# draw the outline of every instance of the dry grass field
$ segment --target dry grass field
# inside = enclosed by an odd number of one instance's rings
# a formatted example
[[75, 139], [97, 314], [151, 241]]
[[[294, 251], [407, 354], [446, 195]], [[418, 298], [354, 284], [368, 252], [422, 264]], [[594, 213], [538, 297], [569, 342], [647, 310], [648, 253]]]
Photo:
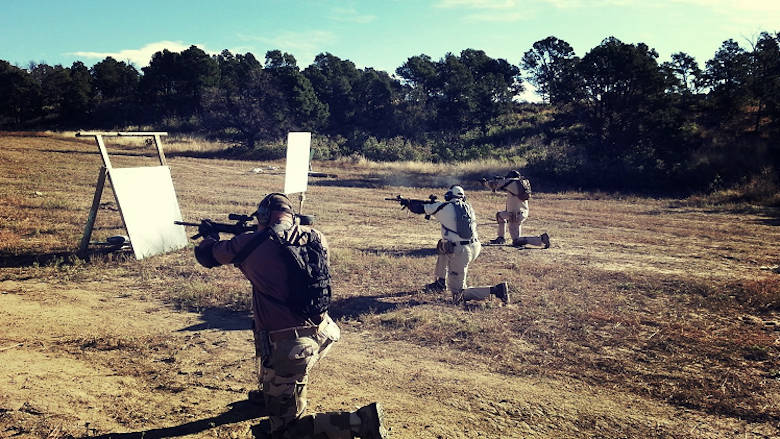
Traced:
[[[382, 199], [399, 194], [420, 198], [443, 193], [448, 184], [462, 182], [479, 217], [482, 241], [496, 236], [490, 221], [504, 198], [479, 188], [474, 177], [506, 171], [495, 162], [453, 167], [442, 165], [386, 165], [347, 161], [314, 163], [314, 170], [336, 174], [338, 178], [312, 178], [302, 210], [313, 215], [332, 246], [335, 296], [331, 314], [339, 321], [345, 337], [313, 371], [309, 406], [316, 411], [350, 409], [378, 399], [385, 405], [392, 438], [780, 438], [780, 213], [753, 206], [697, 206], [682, 200], [640, 198], [588, 193], [550, 193], [537, 186], [526, 234], [550, 233], [551, 249], [487, 247], [469, 270], [470, 285], [511, 284], [513, 304], [504, 307], [495, 299], [466, 309], [449, 304], [445, 294], [424, 293], [420, 288], [432, 280], [438, 225]], [[0, 133], [0, 438], [62, 438], [263, 437], [264, 414], [245, 400], [254, 383], [248, 284], [232, 266], [207, 270], [195, 263], [191, 248], [138, 261], [126, 254], [93, 254], [85, 260], [73, 257], [83, 230], [101, 163], [94, 140], [54, 134]], [[187, 146], [171, 141], [168, 159], [183, 215], [191, 222], [204, 217], [226, 221], [228, 212], [250, 213], [263, 194], [281, 189], [283, 163], [235, 161], [187, 157]], [[139, 143], [108, 143], [114, 166], [155, 165], [153, 151]], [[95, 238], [124, 233], [109, 185], [99, 210]]]

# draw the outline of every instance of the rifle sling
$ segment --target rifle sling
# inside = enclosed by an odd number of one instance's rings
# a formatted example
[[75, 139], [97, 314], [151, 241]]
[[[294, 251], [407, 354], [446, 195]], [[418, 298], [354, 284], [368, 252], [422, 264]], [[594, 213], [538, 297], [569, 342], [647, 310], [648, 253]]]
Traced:
[[[449, 202], [445, 202], [440, 205], [435, 211], [428, 215], [426, 216], [430, 216], [434, 215], [440, 211], [449, 204], [453, 203], [450, 200]], [[445, 229], [446, 231], [451, 232], [457, 236], [461, 236], [456, 231], [449, 228], [442, 223], [441, 227]]]
[[233, 259], [231, 262], [233, 265], [237, 266], [243, 262], [256, 248], [266, 240], [270, 238], [270, 234], [274, 232], [269, 228], [268, 228], [260, 232], [255, 233], [253, 237], [241, 250]]

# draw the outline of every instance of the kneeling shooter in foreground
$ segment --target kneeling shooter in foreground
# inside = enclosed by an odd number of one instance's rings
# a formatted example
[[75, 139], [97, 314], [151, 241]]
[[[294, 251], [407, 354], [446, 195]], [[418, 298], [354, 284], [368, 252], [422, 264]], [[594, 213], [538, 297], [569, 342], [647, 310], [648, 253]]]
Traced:
[[263, 199], [254, 215], [258, 222], [256, 231], [239, 234], [229, 240], [220, 240], [219, 235], [209, 228], [209, 223], [204, 221], [199, 232], [206, 237], [195, 249], [195, 257], [201, 265], [209, 268], [225, 264], [234, 264], [252, 284], [253, 296], [253, 312], [256, 350], [262, 362], [262, 390], [269, 419], [272, 439], [315, 438], [346, 438], [383, 439], [387, 437], [387, 432], [382, 424], [382, 410], [378, 403], [372, 403], [353, 412], [334, 412], [304, 416], [307, 403], [307, 388], [309, 372], [318, 360], [327, 354], [340, 336], [340, 329], [327, 313], [327, 308], [331, 300], [328, 249], [324, 235], [312, 228], [296, 223], [291, 202], [284, 194], [270, 194]]
[[466, 287], [468, 265], [477, 258], [481, 250], [481, 244], [478, 238], [475, 212], [467, 201], [463, 187], [453, 185], [445, 195], [445, 202], [435, 201], [435, 197], [425, 201], [405, 199], [399, 196], [395, 199], [404, 207], [417, 214], [425, 214], [427, 219], [433, 215], [441, 224], [442, 237], [437, 244], [438, 257], [434, 273], [437, 280], [426, 286], [426, 290], [441, 291], [448, 287], [456, 304], [462, 301], [487, 299], [492, 294], [506, 303], [510, 302], [507, 282], [490, 287]]

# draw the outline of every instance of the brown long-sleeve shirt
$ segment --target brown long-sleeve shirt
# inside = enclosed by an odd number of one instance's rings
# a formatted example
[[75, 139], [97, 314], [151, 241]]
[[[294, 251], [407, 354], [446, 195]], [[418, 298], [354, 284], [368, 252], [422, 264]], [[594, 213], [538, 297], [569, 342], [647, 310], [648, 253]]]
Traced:
[[[237, 266], [250, 282], [253, 289], [253, 314], [256, 329], [271, 331], [293, 327], [319, 324], [322, 319], [309, 319], [291, 310], [286, 304], [292, 291], [290, 289], [288, 279], [289, 273], [283, 257], [283, 250], [277, 242], [268, 239], [263, 242]], [[246, 245], [249, 244], [256, 232], [238, 235], [229, 240], [216, 240], [208, 237], [202, 241], [200, 246], [210, 246], [214, 258], [221, 264], [230, 264]], [[281, 239], [291, 243], [308, 238], [304, 232], [311, 231], [319, 236], [327, 255], [327, 243], [321, 232], [306, 226], [295, 225], [279, 234]]]

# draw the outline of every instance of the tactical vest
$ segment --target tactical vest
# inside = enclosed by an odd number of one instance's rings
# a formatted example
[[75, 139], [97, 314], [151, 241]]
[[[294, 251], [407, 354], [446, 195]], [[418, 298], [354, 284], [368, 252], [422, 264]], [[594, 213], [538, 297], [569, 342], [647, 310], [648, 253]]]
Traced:
[[448, 205], [452, 205], [455, 211], [456, 225], [456, 231], [449, 228], [442, 223], [442, 227], [446, 230], [455, 233], [464, 239], [469, 240], [476, 236], [476, 227], [475, 214], [471, 206], [463, 200], [452, 200], [442, 205], [438, 210], [442, 209]]

